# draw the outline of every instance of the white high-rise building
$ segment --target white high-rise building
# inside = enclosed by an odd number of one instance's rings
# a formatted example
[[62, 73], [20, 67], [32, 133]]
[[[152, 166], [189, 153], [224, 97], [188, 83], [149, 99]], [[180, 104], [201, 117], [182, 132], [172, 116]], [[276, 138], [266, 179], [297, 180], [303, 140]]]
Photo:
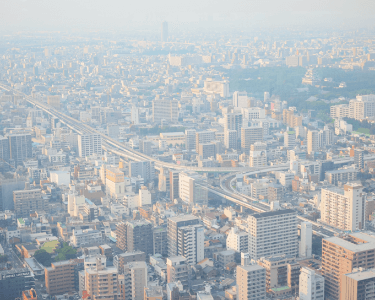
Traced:
[[289, 209], [283, 210], [273, 211], [251, 215], [248, 218], [249, 246], [249, 254], [253, 259], [257, 259], [274, 255], [279, 255], [283, 254], [297, 256], [298, 254], [298, 233], [296, 213], [294, 210]]
[[360, 95], [362, 96], [357, 96], [355, 100], [350, 100], [349, 105], [349, 117], [352, 118], [359, 120], [369, 118], [373, 118], [375, 115], [375, 95]]
[[179, 197], [186, 203], [192, 205], [196, 203], [206, 204], [208, 200], [208, 194], [207, 190], [204, 186], [208, 185], [207, 184], [206, 178], [194, 172], [180, 172], [179, 175]]
[[131, 110], [131, 122], [136, 125], [139, 124], [139, 108], [135, 107], [134, 105]]
[[315, 130], [309, 130], [307, 136], [307, 144], [308, 154], [313, 154], [313, 153], [318, 151], [319, 149], [319, 132]]
[[100, 135], [98, 134], [87, 134], [83, 135], [78, 135], [78, 145], [79, 155], [80, 157], [84, 157], [89, 156], [93, 154], [102, 155], [102, 139]]
[[295, 148], [296, 144], [296, 133], [293, 131], [286, 131], [284, 134], [284, 146], [289, 150], [291, 150]]
[[256, 264], [250, 264], [252, 265], [237, 266], [236, 272], [237, 294], [237, 300], [266, 300], [266, 269]]
[[241, 138], [241, 130], [243, 122], [243, 117], [242, 113], [227, 113], [226, 115], [225, 113], [224, 124], [224, 131], [229, 130], [236, 130], [237, 132], [237, 137], [240, 138]]
[[235, 91], [233, 94], [233, 106], [236, 107], [240, 108], [244, 108], [248, 107], [248, 103], [247, 92], [243, 92]]
[[255, 142], [257, 143], [252, 144], [250, 148], [249, 159], [249, 166], [252, 167], [262, 167], [267, 166], [267, 152], [266, 150], [267, 146], [265, 143], [259, 142]]
[[353, 183], [347, 183], [344, 187], [344, 189], [337, 188], [321, 189], [321, 221], [332, 226], [343, 230], [354, 231], [363, 229], [365, 225], [365, 196], [363, 193], [363, 187], [361, 184]]
[[301, 270], [299, 280], [299, 300], [324, 300], [324, 277], [318, 274], [313, 270], [306, 267], [302, 267]]
[[186, 138], [185, 145], [186, 150], [190, 151], [195, 150], [196, 150], [196, 130], [192, 129], [187, 129], [186, 131], [185, 129], [185, 134]]
[[312, 224], [309, 222], [303, 222], [301, 223], [300, 240], [300, 247], [299, 256], [301, 257], [310, 258], [312, 255]]
[[180, 227], [178, 229], [178, 240], [179, 250], [178, 255], [185, 257], [189, 265], [194, 265], [196, 264], [204, 259], [204, 229], [203, 225], [195, 224], [197, 225], [191, 225]]
[[227, 149], [237, 149], [237, 131], [235, 130], [225, 130], [224, 133], [224, 144]]
[[147, 205], [151, 205], [152, 203], [151, 192], [146, 188], [148, 187], [142, 186], [139, 190], [139, 201], [138, 206], [141, 207]]
[[237, 252], [246, 253], [248, 252], [248, 239], [249, 241], [248, 233], [240, 230], [236, 227], [232, 227], [228, 235], [226, 242], [227, 249], [231, 249], [237, 251]]

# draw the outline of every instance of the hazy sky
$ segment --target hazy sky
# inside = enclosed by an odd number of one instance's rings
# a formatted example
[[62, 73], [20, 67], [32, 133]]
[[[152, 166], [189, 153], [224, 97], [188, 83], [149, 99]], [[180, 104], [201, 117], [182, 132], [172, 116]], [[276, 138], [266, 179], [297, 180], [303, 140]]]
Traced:
[[202, 22], [212, 22], [224, 27], [228, 21], [245, 29], [254, 26], [269, 27], [276, 26], [280, 27], [291, 26], [331, 26], [342, 25], [350, 27], [374, 26], [375, 0], [189, 0], [185, 1], [177, 0], [137, 0], [133, 1], [125, 0], [0, 0], [0, 31], [26, 30], [109, 29], [126, 29], [138, 26], [152, 30], [161, 30], [157, 24], [164, 20], [170, 22], [171, 30], [174, 24], [199, 27]]

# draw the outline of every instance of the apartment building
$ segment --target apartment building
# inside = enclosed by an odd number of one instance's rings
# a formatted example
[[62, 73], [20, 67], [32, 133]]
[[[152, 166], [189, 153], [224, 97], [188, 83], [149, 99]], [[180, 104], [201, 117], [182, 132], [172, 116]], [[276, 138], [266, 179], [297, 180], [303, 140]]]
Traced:
[[349, 117], [349, 105], [345, 104], [340, 104], [342, 105], [335, 105], [330, 107], [330, 117], [333, 119], [339, 119], [347, 117]]
[[83, 135], [78, 135], [78, 144], [79, 156], [82, 157], [86, 157], [94, 154], [101, 155], [102, 155], [102, 139], [100, 134], [85, 134]]
[[247, 92], [243, 92], [235, 91], [233, 94], [233, 106], [236, 107], [240, 108], [244, 108], [248, 107], [248, 101]]
[[249, 237], [247, 232], [242, 231], [237, 227], [233, 227], [229, 232], [227, 237], [226, 244], [227, 249], [231, 249], [237, 251], [237, 252], [246, 253], [248, 252], [248, 245]]
[[206, 131], [196, 132], [195, 137], [195, 144], [197, 154], [199, 150], [199, 144], [206, 144], [211, 142], [215, 140], [216, 139], [214, 131], [210, 131], [208, 130]]
[[119, 286], [118, 277], [118, 271], [116, 267], [105, 267], [101, 262], [100, 256], [97, 260], [96, 266], [92, 268], [87, 268], [85, 271], [85, 284], [86, 292], [90, 295], [92, 300], [106, 299], [107, 300], [115, 300], [119, 299], [121, 295], [121, 291]]
[[357, 180], [357, 175], [359, 171], [354, 168], [350, 167], [351, 168], [343, 168], [336, 170], [326, 171], [325, 174], [325, 178], [329, 183], [337, 186], [340, 183], [346, 183], [348, 182]]
[[283, 123], [287, 124], [288, 126], [293, 128], [296, 127], [302, 126], [302, 116], [298, 116], [294, 114], [294, 110], [290, 110], [284, 109], [283, 112]]
[[365, 197], [363, 193], [363, 187], [361, 184], [353, 183], [344, 184], [344, 189], [335, 188], [323, 189], [321, 191], [321, 221], [332, 226], [343, 230], [354, 231], [363, 229], [365, 225]]
[[170, 200], [173, 201], [179, 197], [179, 175], [180, 171], [170, 171], [169, 174], [170, 193]]
[[205, 92], [214, 94], [218, 94], [222, 97], [226, 98], [230, 96], [229, 89], [229, 82], [227, 81], [214, 81], [210, 79], [206, 79], [208, 80], [204, 81], [204, 88], [203, 88]]
[[188, 285], [189, 277], [189, 268], [188, 263], [186, 258], [182, 256], [171, 256], [169, 257], [168, 257], [166, 262], [167, 266], [167, 281], [168, 283], [180, 281], [183, 286], [187, 286]]
[[243, 122], [243, 117], [242, 113], [232, 112], [233, 113], [229, 113], [225, 114], [224, 119], [224, 132], [228, 130], [235, 130], [237, 133], [237, 138], [241, 138], [241, 130]]
[[167, 228], [159, 226], [160, 227], [154, 227], [153, 230], [153, 254], [159, 254], [163, 256], [164, 257], [168, 256], [168, 233]]
[[357, 96], [356, 99], [350, 100], [349, 103], [349, 117], [358, 120], [360, 120], [368, 118], [374, 118], [375, 114], [375, 95], [360, 95], [362, 96]]
[[152, 104], [153, 114], [153, 122], [156, 123], [161, 123], [162, 120], [173, 123], [177, 123], [178, 121], [178, 101], [174, 99], [173, 100], [165, 98], [161, 99], [157, 99], [153, 100]]
[[224, 144], [225, 148], [230, 149], [237, 149], [237, 142], [238, 138], [237, 135], [237, 131], [235, 130], [225, 130], [224, 133]]
[[341, 299], [341, 293], [344, 284], [343, 279], [344, 274], [352, 273], [354, 268], [362, 268], [366, 269], [375, 268], [375, 236], [365, 233], [357, 232], [359, 233], [353, 233], [343, 237], [332, 237], [323, 239], [322, 244], [322, 274], [325, 279], [325, 299], [329, 298], [335, 300]]
[[308, 154], [313, 154], [319, 150], [319, 132], [316, 130], [309, 130], [307, 134], [307, 146]]
[[295, 131], [293, 131], [289, 130], [284, 133], [284, 146], [289, 150], [291, 150], [295, 148], [296, 144], [296, 135]]
[[204, 259], [204, 225], [194, 224], [196, 225], [190, 225], [178, 227], [178, 249], [179, 247], [178, 255], [186, 258], [188, 264], [192, 265], [196, 264]]
[[208, 200], [208, 191], [204, 188], [207, 184], [206, 178], [199, 174], [194, 172], [179, 172], [179, 197], [186, 203], [191, 205], [195, 203], [205, 204]]
[[266, 300], [266, 271], [263, 267], [259, 265], [253, 264], [254, 265], [237, 266], [236, 272], [237, 294], [237, 300], [250, 300], [248, 299], [257, 300]]
[[189, 129], [185, 130], [185, 146], [188, 151], [191, 151], [196, 149], [196, 130], [192, 129]]
[[245, 127], [241, 128], [241, 146], [242, 150], [246, 152], [250, 150], [250, 146], [255, 143], [258, 142], [262, 142], [263, 140], [263, 129], [261, 126], [257, 125], [258, 126]]
[[17, 216], [28, 216], [36, 211], [48, 211], [48, 198], [42, 196], [41, 189], [30, 189], [30, 186], [27, 182], [24, 190], [13, 191], [14, 210]]
[[[260, 258], [256, 263], [261, 266], [265, 269], [266, 273], [266, 291], [271, 294], [277, 297], [287, 294], [298, 294], [299, 285], [300, 265], [297, 263], [294, 255], [274, 255], [276, 256], [264, 257]], [[279, 288], [283, 287], [283, 289]]]
[[342, 276], [341, 295], [341, 300], [358, 299], [373, 299], [375, 292], [375, 269], [370, 269], [366, 270], [362, 268], [352, 270], [354, 271], [350, 273]]
[[95, 230], [90, 228], [88, 229], [79, 229], [77, 230], [73, 229], [73, 233], [71, 237], [70, 238], [70, 244], [77, 248], [85, 246], [89, 246], [93, 244], [101, 243], [102, 241], [102, 234], [99, 230]]
[[299, 282], [299, 296], [300, 300], [324, 300], [324, 277], [313, 270], [304, 266], [300, 271]]
[[147, 257], [146, 253], [141, 251], [132, 251], [134, 252], [129, 252], [121, 253], [115, 256], [114, 255], [113, 265], [118, 269], [119, 273], [123, 274], [125, 266], [134, 262], [146, 261], [146, 257]]
[[130, 162], [129, 165], [129, 176], [132, 177], [137, 177], [139, 176], [144, 179], [144, 182], [147, 183], [151, 181], [155, 178], [155, 169], [154, 162], [152, 161], [139, 161], [137, 162]]
[[296, 212], [290, 209], [287, 209], [256, 214], [249, 216], [247, 221], [248, 225], [249, 239], [249, 253], [252, 258], [257, 259], [270, 256], [283, 254], [297, 256], [298, 254], [298, 234]]
[[[107, 194], [111, 196], [117, 196], [123, 195], [126, 191], [126, 186], [124, 173], [119, 169], [118, 168], [110, 167], [107, 166], [106, 169], [106, 182], [105, 180]], [[130, 182], [127, 184], [130, 185]]]
[[195, 216], [191, 215], [183, 215], [179, 216], [173, 217], [168, 218], [167, 224], [168, 232], [168, 256], [177, 256], [179, 252], [178, 235], [178, 228], [190, 225], [195, 225], [199, 224], [199, 220], [200, 219]]
[[[10, 154], [9, 158], [13, 160], [15, 164], [16, 168], [19, 165], [23, 165], [23, 162], [30, 158], [32, 158], [32, 144], [31, 135], [29, 134], [12, 134], [7, 136], [8, 137], [9, 145], [9, 154]], [[7, 158], [8, 149], [7, 147], [3, 147], [3, 153], [4, 158]]]

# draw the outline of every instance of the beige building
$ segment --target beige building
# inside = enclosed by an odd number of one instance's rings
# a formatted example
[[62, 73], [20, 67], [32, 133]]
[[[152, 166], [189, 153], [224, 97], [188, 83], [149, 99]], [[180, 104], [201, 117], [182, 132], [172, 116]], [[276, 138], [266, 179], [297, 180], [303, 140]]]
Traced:
[[175, 123], [179, 122], [178, 121], [178, 101], [176, 100], [167, 99], [163, 98], [165, 99], [157, 99], [153, 100], [152, 104], [153, 110], [153, 122], [158, 123], [160, 123], [163, 119], [168, 122]]
[[266, 300], [266, 270], [259, 265], [253, 264], [254, 265], [237, 266], [236, 274], [237, 288], [237, 300]]
[[137, 261], [139, 262], [134, 262], [127, 264], [124, 268], [125, 281], [128, 283], [125, 287], [125, 299], [140, 300], [145, 300], [145, 286], [146, 288], [148, 283], [147, 266], [146, 262], [142, 261]]
[[318, 151], [319, 149], [319, 132], [315, 130], [309, 130], [307, 136], [307, 146], [308, 154], [313, 154], [313, 153]]
[[27, 185], [25, 190], [21, 190], [15, 191], [13, 193], [14, 209], [17, 216], [27, 216], [36, 211], [47, 210], [48, 203], [48, 199], [42, 196], [41, 189], [30, 189]]
[[355, 119], [360, 120], [368, 118], [373, 119], [375, 115], [375, 95], [360, 95], [362, 96], [357, 96], [355, 100], [350, 100], [349, 105], [349, 117]]
[[[126, 185], [124, 173], [117, 168], [109, 167], [107, 165], [106, 170], [106, 184], [107, 194], [111, 196], [112, 197], [120, 197], [125, 194], [126, 190]], [[130, 185], [130, 181], [129, 180], [128, 185], [129, 186]]]
[[167, 281], [168, 283], [180, 281], [182, 285], [186, 286], [188, 284], [189, 276], [189, 267], [187, 263], [187, 259], [185, 257], [181, 256], [172, 256], [167, 258]]
[[342, 300], [358, 299], [374, 299], [375, 289], [375, 269], [364, 270], [363, 268], [358, 268], [360, 269], [353, 270], [353, 272], [342, 276], [341, 297]]
[[254, 126], [250, 127], [242, 127], [241, 130], [241, 147], [243, 151], [249, 151], [251, 145], [257, 142], [262, 142], [263, 140], [263, 128], [260, 126]]
[[116, 267], [107, 267], [103, 266], [101, 262], [101, 258], [97, 258], [96, 267], [90, 268], [85, 269], [85, 287], [87, 292], [91, 297], [92, 300], [106, 299], [107, 300], [116, 300], [120, 298], [121, 293], [118, 280], [118, 271]]
[[323, 189], [321, 191], [321, 221], [334, 227], [347, 231], [354, 231], [363, 229], [365, 224], [365, 197], [363, 193], [363, 187], [361, 184], [353, 183], [349, 183], [344, 186], [344, 189], [335, 188]]
[[339, 105], [335, 105], [330, 107], [330, 117], [334, 119], [338, 119], [342, 118], [349, 117], [349, 106], [346, 104], [343, 104]]
[[362, 268], [367, 269], [375, 267], [375, 236], [357, 232], [341, 238], [342, 237], [331, 237], [322, 240], [322, 274], [325, 279], [325, 299], [339, 300], [344, 298], [340, 298], [340, 292], [344, 289], [343, 275], [353, 272], [354, 268]]
[[47, 103], [51, 106], [57, 109], [60, 109], [60, 99], [61, 99], [60, 95], [49, 95], [47, 99]]
[[145, 287], [144, 290], [144, 300], [163, 300], [163, 291], [161, 286], [152, 286], [150, 287]]

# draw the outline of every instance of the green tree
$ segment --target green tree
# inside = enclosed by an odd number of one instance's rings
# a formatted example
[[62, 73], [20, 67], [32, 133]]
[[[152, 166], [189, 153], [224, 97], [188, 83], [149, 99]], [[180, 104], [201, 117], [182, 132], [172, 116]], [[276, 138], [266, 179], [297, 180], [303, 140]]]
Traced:
[[45, 266], [50, 266], [53, 261], [52, 256], [52, 255], [45, 250], [43, 249], [39, 250], [37, 250], [34, 255], [34, 258], [40, 263]]
[[77, 250], [72, 248], [68, 243], [64, 242], [62, 244], [63, 247], [59, 249], [56, 250], [57, 255], [58, 254], [55, 258], [55, 262], [60, 261], [71, 259], [73, 259], [77, 257]]

